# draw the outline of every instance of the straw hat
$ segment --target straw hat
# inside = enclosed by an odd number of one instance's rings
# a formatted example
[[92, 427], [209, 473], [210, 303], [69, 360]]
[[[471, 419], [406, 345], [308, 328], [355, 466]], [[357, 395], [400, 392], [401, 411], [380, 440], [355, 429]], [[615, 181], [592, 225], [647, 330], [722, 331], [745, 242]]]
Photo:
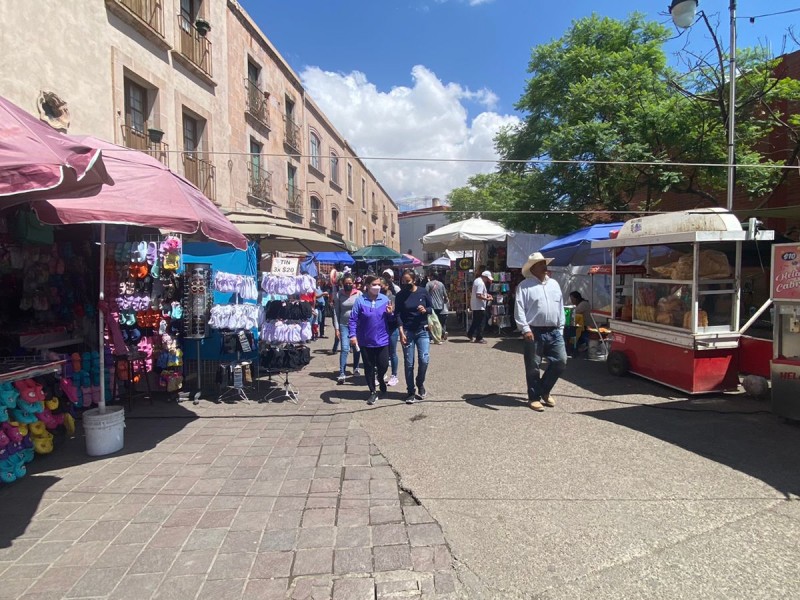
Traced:
[[534, 277], [530, 272], [531, 267], [535, 264], [539, 262], [544, 262], [549, 265], [554, 259], [545, 257], [539, 252], [535, 252], [530, 254], [526, 262], [522, 268], [523, 275], [527, 278]]

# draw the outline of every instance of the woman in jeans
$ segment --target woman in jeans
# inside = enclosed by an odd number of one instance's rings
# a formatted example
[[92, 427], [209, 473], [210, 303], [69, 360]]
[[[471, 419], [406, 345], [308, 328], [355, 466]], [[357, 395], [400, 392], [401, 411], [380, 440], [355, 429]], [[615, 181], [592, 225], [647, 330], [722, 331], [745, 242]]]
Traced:
[[[428, 395], [424, 385], [429, 362], [430, 340], [427, 328], [427, 317], [433, 310], [430, 298], [426, 290], [417, 286], [415, 274], [409, 270], [403, 273], [401, 280], [401, 291], [397, 294], [395, 310], [399, 327], [399, 335], [404, 354], [404, 367], [407, 390], [406, 403], [413, 404], [417, 399], [422, 400]], [[414, 375], [415, 351], [419, 361], [416, 379]]]
[[[361, 293], [354, 288], [352, 276], [348, 274], [341, 279], [339, 290], [334, 297], [334, 306], [333, 319], [337, 340], [341, 342], [340, 367], [337, 383], [342, 384], [346, 381], [346, 366], [351, 347], [349, 325], [351, 312], [356, 301]], [[360, 353], [356, 345], [353, 354], [353, 376], [360, 376], [359, 368]]]
[[[395, 323], [390, 329], [389, 354], [389, 358], [391, 370], [391, 374], [388, 378], [387, 384], [390, 388], [398, 384], [398, 377], [399, 359], [397, 351], [397, 346], [399, 339], [399, 330]], [[394, 308], [396, 301], [396, 297], [394, 291], [394, 286], [385, 275], [381, 280], [382, 293], [387, 297]]]
[[[349, 326], [351, 345], [358, 345], [364, 361], [366, 382], [370, 393], [366, 404], [371, 405], [379, 398], [385, 398], [387, 388], [383, 378], [388, 368], [389, 354], [390, 327], [394, 322], [393, 308], [387, 297], [381, 293], [381, 284], [376, 276], [367, 276], [364, 280], [364, 293], [357, 297], [350, 315]], [[376, 389], [379, 385], [380, 393]]]

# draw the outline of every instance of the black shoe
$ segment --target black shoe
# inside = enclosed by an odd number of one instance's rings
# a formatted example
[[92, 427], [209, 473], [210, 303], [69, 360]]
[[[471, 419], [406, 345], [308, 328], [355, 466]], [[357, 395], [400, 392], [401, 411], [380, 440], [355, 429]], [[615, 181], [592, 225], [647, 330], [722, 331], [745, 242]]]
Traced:
[[413, 404], [416, 402], [416, 398], [415, 394], [412, 392], [407, 395], [407, 396], [404, 400], [406, 404]]
[[371, 393], [367, 401], [368, 406], [369, 405], [374, 405], [378, 398], [378, 393], [376, 392], [372, 392], [374, 393]]
[[381, 385], [379, 390], [378, 399], [386, 399], [387, 397], [387, 388], [385, 384]]
[[420, 400], [426, 399], [427, 395], [427, 390], [423, 387], [419, 387], [417, 393], [415, 397]]

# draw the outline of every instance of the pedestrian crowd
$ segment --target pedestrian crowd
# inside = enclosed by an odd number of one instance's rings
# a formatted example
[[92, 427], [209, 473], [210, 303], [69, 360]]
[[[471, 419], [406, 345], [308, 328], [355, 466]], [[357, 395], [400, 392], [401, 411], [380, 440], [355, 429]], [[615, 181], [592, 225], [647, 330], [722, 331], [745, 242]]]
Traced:
[[[449, 300], [446, 287], [436, 273], [421, 281], [413, 270], [403, 271], [396, 284], [393, 269], [385, 269], [380, 276], [372, 274], [357, 278], [351, 272], [335, 273], [330, 280], [320, 278], [315, 292], [312, 327], [314, 338], [325, 338], [325, 321], [327, 314], [331, 314], [335, 336], [331, 353], [339, 352], [338, 385], [348, 382], [347, 367], [352, 353], [352, 379], [361, 378], [361, 364], [368, 390], [367, 404], [372, 405], [378, 400], [386, 398], [388, 388], [399, 384], [399, 356], [402, 352], [406, 403], [412, 404], [426, 398], [428, 394], [425, 384], [430, 362], [430, 346], [447, 339], [446, 323]], [[564, 301], [559, 283], [547, 275], [547, 266], [550, 261], [537, 252], [530, 255], [522, 270], [525, 279], [515, 289], [514, 320], [524, 339], [524, 363], [529, 406], [538, 413], [556, 405], [552, 389], [566, 367], [567, 357], [563, 331], [565, 323]], [[483, 334], [492, 297], [489, 291], [493, 279], [491, 271], [480, 268], [471, 288], [470, 305], [473, 319], [466, 335], [471, 343], [486, 344]], [[571, 298], [585, 302], [576, 291]]]

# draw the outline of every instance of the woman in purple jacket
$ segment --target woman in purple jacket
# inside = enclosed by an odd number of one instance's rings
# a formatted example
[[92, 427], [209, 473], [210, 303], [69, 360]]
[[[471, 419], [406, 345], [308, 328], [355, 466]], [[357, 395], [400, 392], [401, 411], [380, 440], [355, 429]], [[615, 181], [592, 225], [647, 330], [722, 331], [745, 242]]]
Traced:
[[[349, 329], [351, 345], [360, 349], [365, 369], [365, 375], [370, 394], [366, 404], [373, 405], [377, 399], [386, 397], [386, 385], [384, 379], [389, 363], [390, 325], [394, 323], [393, 309], [388, 297], [381, 293], [380, 281], [374, 276], [367, 276], [364, 280], [364, 292], [356, 301], [350, 314]], [[375, 388], [379, 383], [379, 393]]]

